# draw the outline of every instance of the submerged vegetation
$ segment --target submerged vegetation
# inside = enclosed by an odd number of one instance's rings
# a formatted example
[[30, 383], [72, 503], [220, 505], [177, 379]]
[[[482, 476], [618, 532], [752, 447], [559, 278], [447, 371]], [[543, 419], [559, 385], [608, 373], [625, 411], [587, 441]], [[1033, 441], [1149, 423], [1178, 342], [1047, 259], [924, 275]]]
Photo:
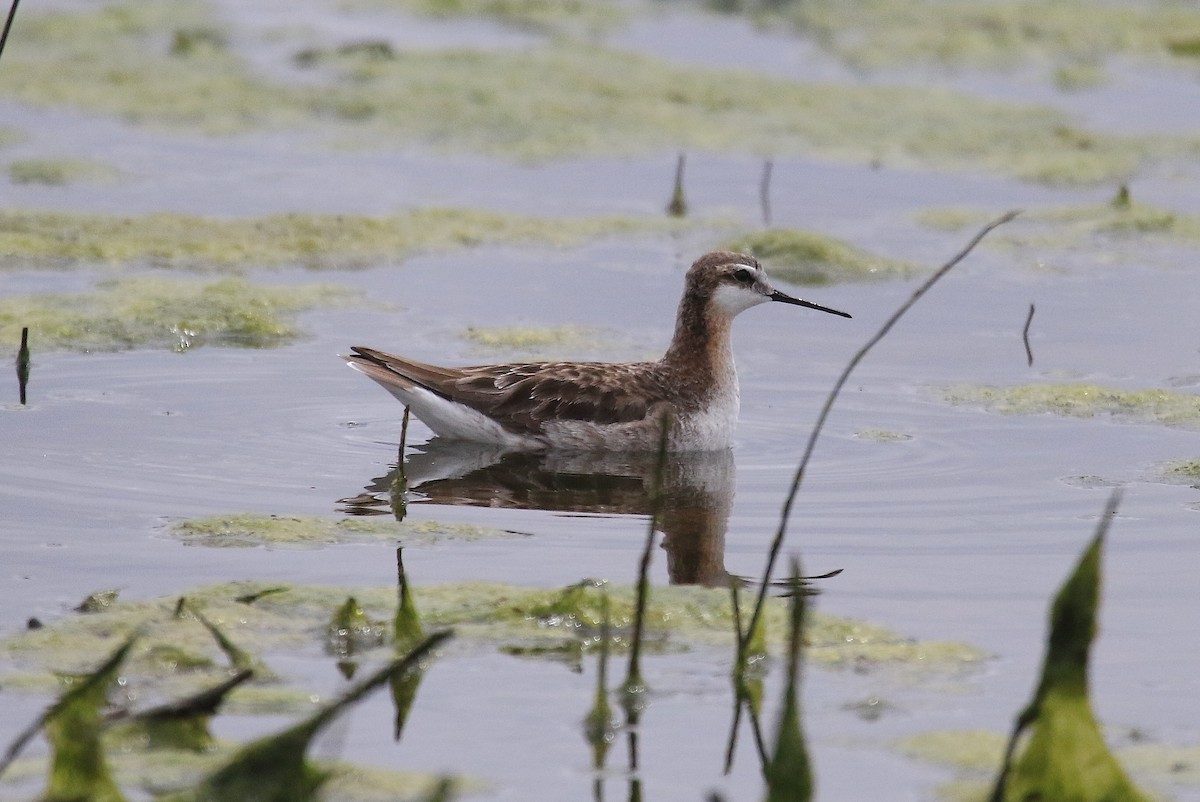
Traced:
[[346, 302], [353, 294], [342, 288], [328, 285], [262, 286], [235, 277], [212, 282], [144, 276], [101, 281], [90, 293], [19, 296], [0, 299], [0, 351], [17, 342], [22, 327], [33, 329], [41, 350], [109, 351], [150, 347], [183, 351], [203, 345], [261, 348], [277, 347], [293, 340], [301, 333], [291, 319], [296, 313], [319, 306]]

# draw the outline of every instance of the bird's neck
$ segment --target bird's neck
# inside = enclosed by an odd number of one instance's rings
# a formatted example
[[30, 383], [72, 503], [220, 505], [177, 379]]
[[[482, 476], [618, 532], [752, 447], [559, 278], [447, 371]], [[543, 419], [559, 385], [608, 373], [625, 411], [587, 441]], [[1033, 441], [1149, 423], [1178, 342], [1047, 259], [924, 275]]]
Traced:
[[713, 308], [705, 299], [685, 296], [679, 308], [673, 339], [661, 361], [674, 380], [691, 387], [693, 393], [703, 396], [726, 390], [731, 383], [736, 388], [736, 382], [731, 341], [732, 318]]

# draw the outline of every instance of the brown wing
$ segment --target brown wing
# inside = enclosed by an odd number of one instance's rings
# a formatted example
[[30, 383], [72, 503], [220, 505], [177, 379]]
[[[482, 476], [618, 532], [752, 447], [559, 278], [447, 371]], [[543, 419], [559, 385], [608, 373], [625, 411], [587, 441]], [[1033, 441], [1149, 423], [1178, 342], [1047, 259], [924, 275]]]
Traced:
[[378, 374], [382, 368], [400, 380], [423, 387], [446, 398], [478, 410], [512, 431], [535, 434], [541, 432], [543, 421], [552, 419], [588, 421], [600, 424], [628, 423], [645, 419], [655, 405], [673, 399], [671, 388], [656, 363], [567, 363], [559, 362], [523, 363], [452, 368], [429, 365], [367, 348], [355, 347], [351, 359], [368, 369], [368, 375]]

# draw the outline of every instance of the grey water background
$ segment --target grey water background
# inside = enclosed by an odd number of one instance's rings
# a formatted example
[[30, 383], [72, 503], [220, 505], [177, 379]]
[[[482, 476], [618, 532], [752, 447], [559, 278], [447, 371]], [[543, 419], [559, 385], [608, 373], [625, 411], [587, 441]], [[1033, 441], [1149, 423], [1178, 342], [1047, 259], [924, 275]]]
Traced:
[[[982, 248], [931, 293], [859, 369], [837, 406], [795, 510], [788, 543], [811, 573], [845, 569], [822, 587], [819, 610], [868, 620], [919, 638], [963, 640], [994, 656], [978, 670], [951, 682], [907, 685], [876, 673], [814, 669], [805, 678], [805, 720], [822, 800], [925, 799], [949, 771], [904, 758], [888, 745], [896, 735], [947, 728], [1005, 730], [1032, 690], [1042, 652], [1047, 603], [1091, 532], [1112, 483], [1129, 486], [1108, 546], [1100, 635], [1093, 661], [1093, 698], [1100, 719], [1116, 731], [1135, 728], [1162, 744], [1193, 745], [1200, 741], [1197, 489], [1149, 480], [1164, 460], [1198, 457], [1197, 432], [1109, 420], [1000, 415], [944, 404], [933, 387], [959, 383], [1009, 384], [1068, 380], [1131, 388], [1200, 385], [1200, 325], [1194, 291], [1195, 246], [1162, 246], [1153, 264], [1078, 264], [1057, 272], [1012, 264], [1006, 250]], [[612, 334], [583, 357], [618, 359], [654, 356], [668, 341], [683, 271], [698, 253], [687, 239], [638, 234], [567, 249], [503, 246], [408, 258], [400, 265], [316, 275], [292, 268], [254, 275], [262, 283], [329, 281], [360, 289], [395, 308], [332, 309], [302, 315], [308, 338], [276, 350], [201, 349], [87, 354], [35, 351], [30, 408], [0, 413], [0, 632], [18, 631], [30, 616], [53, 621], [93, 590], [120, 586], [124, 598], [144, 598], [238, 578], [319, 584], [386, 584], [393, 578], [390, 547], [345, 544], [312, 551], [188, 548], [163, 534], [168, 521], [233, 512], [328, 514], [394, 463], [400, 406], [337, 359], [350, 345], [365, 344], [448, 365], [489, 359], [455, 334], [468, 327], [573, 324]], [[575, 159], [528, 167], [468, 156], [330, 151], [283, 134], [211, 138], [153, 132], [64, 110], [38, 110], [5, 101], [3, 121], [40, 134], [5, 151], [7, 159], [45, 150], [96, 158], [136, 177], [111, 186], [3, 186], [6, 206], [126, 213], [172, 210], [218, 215], [256, 215], [292, 210], [378, 214], [413, 206], [459, 205], [538, 214], [662, 214], [675, 158]], [[441, 660], [425, 678], [402, 746], [391, 744], [388, 706], [364, 704], [325, 749], [361, 762], [484, 777], [495, 799], [569, 799], [592, 794], [589, 754], [578, 728], [595, 676], [495, 654]], [[798, 289], [802, 295], [855, 314], [852, 322], [775, 306], [748, 311], [734, 329], [743, 404], [724, 566], [733, 574], [756, 575], [809, 427], [837, 371], [915, 285], [895, 281]], [[966, 234], [930, 231], [912, 222], [917, 211], [936, 206], [1037, 207], [1109, 199], [1112, 189], [1055, 189], [987, 176], [883, 169], [792, 158], [774, 164], [774, 220], [842, 237], [873, 251], [934, 266], [960, 248]], [[530, 537], [412, 548], [405, 561], [416, 584], [492, 579], [553, 588], [589, 576], [631, 582], [645, 529], [642, 518], [412, 504], [410, 516], [521, 531]], [[641, 736], [645, 799], [698, 799], [712, 787], [749, 799], [759, 793], [758, 774], [746, 743], [729, 778], [718, 773], [732, 704], [724, 662], [704, 653], [656, 656], [646, 670], [653, 694]], [[1069, 97], [1013, 80], [953, 77], [979, 93], [1058, 104], [1098, 129], [1192, 130], [1200, 120], [1195, 76], [1143, 75], [1132, 69], [1108, 86]], [[738, 51], [737, 65], [788, 77], [818, 62], [836, 80], [840, 67], [739, 22], [669, 16], [636, 22], [617, 43], [686, 62]], [[759, 161], [749, 156], [692, 154], [686, 180], [691, 208], [721, 210], [756, 219]], [[79, 291], [104, 271], [0, 273], [0, 294]], [[1135, 183], [1136, 196], [1182, 212], [1200, 212], [1194, 181], [1152, 171]], [[221, 9], [242, 26], [296, 12], [322, 24], [341, 16], [315, 4], [247, 9], [226, 2]], [[476, 23], [427, 23], [393, 31], [401, 43], [406, 36], [521, 37]], [[4, 693], [0, 743], [6, 743], [45, 701]], [[339, 683], [326, 661], [280, 658], [276, 667], [329, 690]], [[217, 723], [219, 734], [243, 740], [280, 722], [239, 717]], [[894, 706], [873, 722], [845, 708], [875, 695]], [[878, 442], [855, 436], [871, 427], [910, 434], [908, 442]], [[1029, 368], [1020, 335], [1029, 303], [1036, 303]], [[733, 37], [750, 48], [705, 48], [706, 38]], [[607, 778], [614, 799], [625, 795], [616, 769]], [[668, 581], [660, 552], [652, 571], [656, 584]], [[1177, 799], [1200, 799], [1195, 788], [1171, 787]], [[414, 443], [429, 435], [414, 423]]]

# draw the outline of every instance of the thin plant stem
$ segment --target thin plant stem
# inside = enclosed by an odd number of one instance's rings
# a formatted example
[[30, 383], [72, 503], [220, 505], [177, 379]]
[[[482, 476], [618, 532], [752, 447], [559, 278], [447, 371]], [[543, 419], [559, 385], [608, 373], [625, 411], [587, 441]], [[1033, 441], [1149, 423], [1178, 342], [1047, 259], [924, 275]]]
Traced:
[[400, 438], [398, 450], [398, 465], [402, 474], [406, 449], [407, 434], [410, 416], [410, 407], [405, 405], [403, 414]]
[[742, 639], [746, 641], [754, 630], [762, 613], [772, 574], [782, 546], [791, 512], [816, 444], [837, 398], [853, 371], [873, 347], [884, 338], [907, 311], [935, 284], [966, 257], [986, 235], [999, 226], [1012, 220], [1020, 212], [1013, 210], [987, 224], [956, 254], [916, 289], [908, 299], [892, 314], [878, 331], [855, 353], [834, 384], [816, 420], [782, 508], [779, 525], [771, 545], [751, 617]]
[[645, 612], [649, 590], [648, 572], [651, 560], [654, 539], [659, 521], [665, 470], [668, 454], [669, 434], [671, 426], [671, 419], [664, 415], [655, 469], [651, 499], [651, 512], [646, 539], [639, 564], [635, 613], [629, 664], [625, 688], [627, 703], [631, 693], [640, 690], [643, 683], [640, 671], [640, 652], [644, 627]]
[[3, 31], [0, 35], [0, 55], [2, 55], [10, 31], [15, 18], [16, 12], [19, 4], [19, 0], [13, 0], [11, 7], [4, 26]]
[[393, 515], [398, 522], [403, 522], [407, 515], [407, 493], [408, 489], [405, 462], [406, 447], [408, 426], [410, 417], [410, 407], [405, 405], [403, 415], [395, 474], [390, 485], [390, 505]]

